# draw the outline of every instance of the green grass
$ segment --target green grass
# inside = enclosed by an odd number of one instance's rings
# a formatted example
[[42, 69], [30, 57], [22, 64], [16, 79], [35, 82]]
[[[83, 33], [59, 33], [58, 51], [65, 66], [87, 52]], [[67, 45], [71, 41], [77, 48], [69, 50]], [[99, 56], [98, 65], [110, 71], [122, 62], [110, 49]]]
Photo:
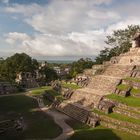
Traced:
[[132, 94], [139, 93], [140, 93], [140, 89], [136, 89], [134, 87], [131, 91]]
[[114, 113], [106, 114], [98, 110], [93, 109], [95, 110], [92, 111], [100, 115], [104, 115], [118, 120], [125, 121], [133, 123], [138, 124], [140, 125], [140, 120], [138, 119], [136, 119], [129, 117], [125, 115], [117, 114], [119, 113]]
[[124, 97], [118, 96], [115, 94], [109, 94], [111, 95], [107, 95], [106, 97], [113, 100], [118, 101], [125, 104], [130, 105], [128, 106], [140, 107], [140, 99], [139, 98], [131, 97], [133, 96]]
[[44, 86], [42, 87], [37, 88], [30, 90], [30, 91], [32, 95], [38, 95], [42, 94], [45, 90], [51, 90], [52, 89], [51, 86]]
[[63, 82], [62, 85], [62, 86], [66, 88], [77, 89], [81, 88], [81, 87], [73, 83], [69, 84], [71, 83], [67, 83]]
[[[46, 91], [58, 99], [58, 100], [63, 101], [64, 99], [64, 97], [58, 92], [54, 90], [53, 90], [51, 86], [44, 86], [46, 87], [42, 87], [35, 89], [31, 90], [30, 93], [30, 94], [34, 96], [35, 94], [35, 96], [39, 96], [43, 94], [44, 91]], [[43, 99], [45, 105], [51, 105], [51, 102], [46, 99]]]
[[75, 131], [74, 135], [68, 140], [139, 140], [140, 138], [140, 136], [136, 136], [131, 134], [126, 133], [116, 130], [109, 129], [101, 126], [99, 126], [95, 128], [91, 128], [77, 121], [73, 120], [68, 120], [67, 122]]
[[140, 78], [128, 77], [126, 77], [125, 80], [133, 81], [136, 82], [140, 82]]
[[[0, 139], [3, 140], [8, 139], [14, 140], [21, 139], [19, 140], [26, 139], [40, 139], [53, 138], [59, 135], [62, 131], [60, 127], [56, 124], [54, 122], [52, 118], [45, 113], [39, 110], [38, 107], [37, 101], [33, 99], [24, 95], [16, 95], [14, 96], [9, 96], [1, 97], [0, 100], [0, 114], [1, 118], [0, 119], [1, 121], [7, 119], [13, 119], [18, 118], [19, 114], [20, 114], [23, 116], [26, 127], [26, 129], [22, 132], [17, 134], [15, 131], [11, 133], [9, 132], [5, 134], [7, 135], [0, 135]], [[5, 114], [12, 112], [15, 114], [13, 115], [7, 115]]]
[[130, 86], [129, 85], [121, 84], [116, 87], [120, 90], [125, 90], [129, 89]]

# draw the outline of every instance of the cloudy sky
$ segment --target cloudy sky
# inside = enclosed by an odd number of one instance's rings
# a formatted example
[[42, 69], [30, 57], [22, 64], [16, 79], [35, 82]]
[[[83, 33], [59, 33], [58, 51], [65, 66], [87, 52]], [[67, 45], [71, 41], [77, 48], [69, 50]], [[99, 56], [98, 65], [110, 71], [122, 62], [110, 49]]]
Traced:
[[78, 57], [89, 56], [94, 56], [98, 54], [100, 50], [104, 48], [106, 45], [104, 42], [107, 35], [112, 33], [113, 30], [125, 28], [128, 25], [134, 24], [135, 25], [140, 25], [140, 17], [139, 12], [140, 0], [0, 0], [0, 56], [5, 57], [11, 55], [16, 52], [24, 52], [30, 55], [35, 58], [40, 59], [60, 59], [58, 58], [73, 59]]

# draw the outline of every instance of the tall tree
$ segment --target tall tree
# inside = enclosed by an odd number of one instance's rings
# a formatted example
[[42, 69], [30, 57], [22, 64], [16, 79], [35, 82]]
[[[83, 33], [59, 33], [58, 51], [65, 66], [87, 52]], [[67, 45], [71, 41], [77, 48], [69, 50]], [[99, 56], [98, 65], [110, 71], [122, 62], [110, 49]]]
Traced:
[[132, 39], [136, 33], [136, 32], [140, 31], [140, 26], [138, 25], [131, 25], [129, 26], [125, 29], [123, 29], [117, 30], [112, 33], [112, 35], [107, 36], [107, 40], [104, 42], [112, 47], [106, 48], [100, 51], [100, 54], [96, 57], [95, 61], [98, 65], [99, 64], [103, 63], [103, 61], [107, 61], [110, 60], [111, 57], [120, 55], [122, 53], [127, 52], [132, 45], [131, 40], [132, 42]]

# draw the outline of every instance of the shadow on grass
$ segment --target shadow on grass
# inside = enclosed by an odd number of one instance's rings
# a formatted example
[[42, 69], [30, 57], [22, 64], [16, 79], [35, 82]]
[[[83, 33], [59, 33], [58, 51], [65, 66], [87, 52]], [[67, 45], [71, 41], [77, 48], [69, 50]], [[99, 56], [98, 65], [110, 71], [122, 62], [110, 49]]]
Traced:
[[79, 130], [75, 131], [74, 135], [68, 140], [121, 140], [112, 130], [106, 129], [88, 129], [86, 130]]
[[2, 121], [6, 119], [14, 119], [18, 118], [19, 114], [21, 114], [23, 116], [25, 128], [23, 131], [19, 132], [18, 132], [14, 129], [13, 128], [8, 130], [6, 133], [0, 134], [0, 140], [14, 140], [33, 139], [41, 139], [54, 138], [58, 136], [62, 133], [62, 129], [56, 124], [55, 123], [52, 117], [51, 117], [45, 113], [39, 110], [37, 102], [33, 99], [27, 96], [23, 95], [14, 95], [16, 96], [12, 96], [2, 97], [0, 99], [0, 121]]
[[118, 137], [111, 129], [107, 129], [99, 126], [95, 128], [92, 128], [80, 122], [73, 119], [70, 119], [66, 121], [67, 124], [71, 126], [74, 130], [75, 132], [73, 136], [68, 139], [69, 140], [120, 140], [122, 139]]

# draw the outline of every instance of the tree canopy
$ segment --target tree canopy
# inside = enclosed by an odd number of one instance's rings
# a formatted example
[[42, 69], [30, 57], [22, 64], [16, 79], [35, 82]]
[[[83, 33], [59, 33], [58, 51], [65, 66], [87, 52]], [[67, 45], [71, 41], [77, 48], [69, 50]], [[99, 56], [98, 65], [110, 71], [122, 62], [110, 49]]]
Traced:
[[102, 64], [104, 60], [105, 61], [111, 60], [110, 59], [111, 57], [120, 55], [120, 54], [128, 51], [131, 46], [132, 46], [131, 41], [133, 37], [136, 33], [136, 32], [140, 31], [140, 26], [138, 25], [130, 25], [132, 26], [128, 26], [126, 29], [122, 29], [114, 31], [113, 31], [112, 35], [107, 36], [107, 40], [104, 42], [107, 44], [112, 47], [110, 48], [111, 47], [105, 48], [99, 52], [101, 53], [96, 57], [95, 62], [97, 64]]
[[82, 73], [84, 69], [87, 69], [92, 67], [93, 63], [93, 61], [89, 58], [83, 59], [85, 58], [83, 58], [79, 59], [79, 60], [72, 63], [71, 66], [70, 75], [71, 77], [75, 77], [78, 73]]
[[9, 57], [6, 59], [5, 60], [1, 59], [0, 62], [0, 80], [3, 80], [14, 81], [16, 77], [16, 73], [23, 71], [26, 72], [33, 72], [38, 68], [38, 64], [37, 60], [31, 58], [31, 57], [24, 53], [18, 54], [20, 53], [17, 53], [13, 55], [14, 56]]

